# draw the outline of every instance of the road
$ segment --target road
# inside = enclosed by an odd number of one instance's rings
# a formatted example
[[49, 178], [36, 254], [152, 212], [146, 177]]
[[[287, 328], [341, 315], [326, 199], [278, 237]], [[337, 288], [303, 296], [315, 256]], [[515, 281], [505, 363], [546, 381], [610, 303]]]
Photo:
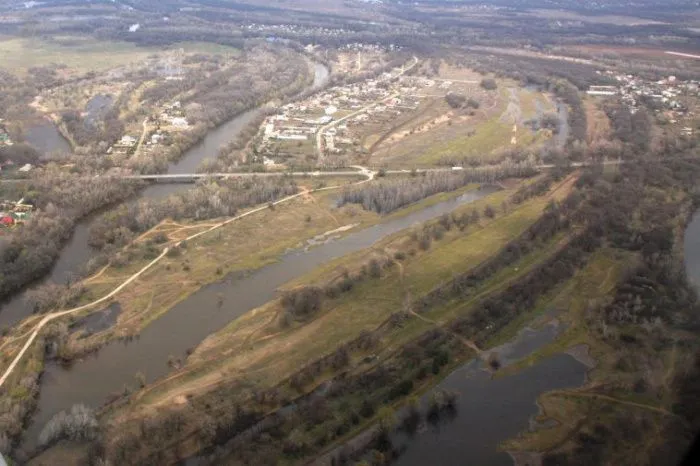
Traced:
[[[252, 173], [248, 172], [242, 173], [231, 172], [221, 173], [194, 173], [172, 174], [134, 175], [105, 175], [99, 177], [107, 179], [118, 179], [152, 181], [163, 181], [172, 183], [181, 182], [194, 182], [200, 179], [217, 178], [224, 179], [230, 178], [291, 176], [296, 177], [318, 177], [367, 175], [371, 170], [361, 167], [368, 172], [347, 170], [331, 171], [297, 172], [268, 172]], [[443, 168], [387, 170], [385, 174], [407, 174], [413, 172], [418, 174], [436, 172], [455, 172], [465, 169], [462, 167], [447, 167]], [[573, 162], [568, 166], [572, 168], [579, 168], [587, 166], [603, 165], [605, 166], [620, 165], [631, 161], [617, 160], [607, 160], [603, 162]], [[541, 164], [532, 166], [533, 170], [545, 170], [555, 168], [556, 164]], [[18, 183], [31, 181], [29, 179], [2, 179], [0, 183]], [[470, 167], [466, 169], [488, 167], [489, 165]], [[361, 168], [356, 165], [351, 168]]]
[[34, 328], [31, 334], [20, 351], [0, 379], [0, 388], [4, 384], [31, 345], [37, 337], [42, 328], [55, 319], [68, 315], [79, 312], [107, 301], [140, 276], [163, 258], [168, 252], [167, 246], [158, 257], [126, 280], [111, 292], [104, 296], [88, 304], [71, 309], [56, 312], [46, 315]]
[[[382, 98], [346, 116], [333, 121], [322, 127], [316, 132], [316, 148], [318, 156], [318, 163], [321, 164], [323, 157], [322, 143], [323, 137], [323, 133], [329, 129], [348, 119], [363, 113], [378, 104], [388, 99], [391, 99], [399, 96], [399, 93], [395, 93], [390, 96]], [[402, 76], [407, 72], [413, 69], [419, 62], [418, 58], [414, 56], [413, 58], [414, 62], [395, 76], [391, 76], [384, 79], [386, 81], [398, 78]]]
[[[112, 291], [104, 296], [87, 304], [71, 309], [56, 312], [45, 315], [33, 329], [29, 337], [19, 352], [0, 378], [0, 389], [7, 380], [38, 336], [41, 330], [50, 322], [61, 317], [82, 311], [106, 302], [160, 261], [170, 249], [166, 247], [159, 256], [128, 278]], [[269, 208], [267, 204], [259, 207], [214, 225], [208, 229], [190, 236], [181, 241], [188, 242], [231, 223]], [[274, 206], [284, 203], [313, 192], [325, 191], [338, 188], [341, 186], [333, 186], [312, 190], [306, 190], [271, 203]], [[372, 180], [376, 176], [374, 172], [364, 167], [357, 166], [358, 171], [352, 173], [356, 175], [361, 174], [367, 178], [356, 184], [361, 184]]]
[[148, 131], [148, 117], [146, 117], [143, 121], [142, 125], [143, 127], [142, 133], [139, 140], [134, 152], [134, 155], [138, 155], [141, 147], [142, 146]]

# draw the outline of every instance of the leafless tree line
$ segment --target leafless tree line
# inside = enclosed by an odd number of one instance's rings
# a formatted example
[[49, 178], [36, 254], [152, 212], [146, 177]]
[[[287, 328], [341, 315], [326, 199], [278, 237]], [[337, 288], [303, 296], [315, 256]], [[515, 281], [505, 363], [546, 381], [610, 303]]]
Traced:
[[533, 168], [530, 164], [522, 163], [514, 164], [506, 163], [499, 166], [480, 167], [465, 169], [458, 172], [433, 172], [420, 176], [396, 179], [387, 179], [357, 187], [350, 187], [342, 191], [339, 201], [340, 206], [350, 203], [361, 204], [365, 210], [372, 210], [380, 214], [385, 214], [440, 192], [453, 191], [471, 183], [492, 183], [504, 178], [527, 176], [533, 174]]
[[268, 178], [236, 179], [200, 182], [192, 189], [173, 194], [164, 200], [142, 200], [137, 203], [123, 205], [117, 210], [104, 214], [91, 225], [89, 242], [92, 246], [104, 249], [109, 246], [120, 247], [129, 243], [136, 234], [148, 230], [166, 218], [179, 219], [185, 218], [198, 220], [235, 215], [238, 210], [245, 207], [274, 201], [282, 197], [296, 193], [298, 189], [294, 180], [289, 177]]
[[101, 207], [124, 199], [136, 192], [136, 184], [123, 180], [96, 178], [83, 178], [51, 166], [38, 170], [27, 187], [28, 200], [36, 203], [37, 209], [29, 220], [23, 225], [18, 227], [0, 242], [0, 296], [6, 296], [10, 293], [19, 289], [48, 272], [56, 259], [63, 243], [69, 238], [76, 222], [83, 217]]

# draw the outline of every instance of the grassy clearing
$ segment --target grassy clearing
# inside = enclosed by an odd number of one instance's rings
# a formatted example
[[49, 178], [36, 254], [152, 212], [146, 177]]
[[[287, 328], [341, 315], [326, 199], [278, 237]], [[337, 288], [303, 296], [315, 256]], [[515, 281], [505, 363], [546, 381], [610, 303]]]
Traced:
[[603, 141], [610, 140], [612, 132], [610, 120], [602, 109], [598, 106], [597, 102], [591, 99], [584, 99], [584, 107], [586, 112], [587, 124], [587, 142], [589, 145]]
[[[361, 281], [352, 290], [324, 303], [322, 310], [309, 322], [283, 327], [278, 320], [282, 310], [278, 301], [274, 301], [244, 315], [204, 341], [190, 358], [184, 369], [169, 378], [149, 387], [139, 395], [139, 403], [145, 408], [172, 403], [174, 399], [205, 393], [225, 381], [237, 380], [261, 389], [275, 385], [312, 361], [332, 352], [339, 346], [355, 338], [364, 330], [375, 330], [390, 316], [403, 308], [407, 292], [416, 299], [455, 274], [474, 268], [518, 235], [537, 219], [548, 202], [548, 198], [537, 198], [480, 225], [469, 228], [463, 233], [453, 229], [426, 251], [415, 250], [397, 265], [383, 270], [381, 278]], [[353, 255], [295, 281], [293, 285], [323, 283], [343, 269], [352, 269], [372, 257], [381, 257], [399, 249], [413, 248], [410, 232], [403, 232], [386, 239], [370, 249]], [[433, 324], [410, 318], [401, 330], [380, 344], [389, 353], [400, 341], [409, 340]], [[527, 271], [529, 264], [536, 265], [537, 257], [524, 258], [523, 264], [485, 284], [484, 290], [489, 291], [508, 284], [509, 279]], [[429, 316], [449, 320], [466, 309], [449, 308], [442, 315]], [[493, 199], [487, 198], [481, 206]], [[562, 189], [554, 195], [561, 195]]]
[[451, 140], [441, 144], [436, 145], [435, 149], [417, 160], [418, 163], [430, 164], [434, 164], [445, 158], [453, 157], [486, 156], [494, 151], [498, 148], [508, 144], [512, 136], [512, 125], [502, 123], [497, 118], [493, 118], [483, 123], [478, 125], [474, 129], [475, 133], [471, 136], [465, 136]]
[[151, 54], [182, 47], [187, 52], [193, 52], [227, 54], [235, 54], [237, 49], [213, 44], [195, 43], [197, 42], [176, 44], [169, 48], [139, 47], [131, 43], [118, 41], [102, 42], [86, 37], [65, 36], [54, 38], [50, 41], [34, 38], [9, 39], [0, 41], [0, 67], [4, 68], [11, 72], [21, 75], [25, 75], [29, 68], [54, 64], [64, 65], [70, 70], [78, 72], [101, 71], [144, 60]]

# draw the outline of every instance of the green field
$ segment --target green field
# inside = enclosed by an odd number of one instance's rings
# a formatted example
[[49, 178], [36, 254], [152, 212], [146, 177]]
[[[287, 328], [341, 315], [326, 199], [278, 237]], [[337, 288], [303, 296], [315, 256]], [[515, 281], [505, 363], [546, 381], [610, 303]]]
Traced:
[[182, 43], [167, 47], [139, 47], [131, 43], [115, 41], [103, 42], [85, 37], [56, 37], [49, 41], [37, 38], [8, 39], [0, 41], [0, 67], [19, 75], [25, 75], [29, 68], [54, 64], [64, 66], [69, 71], [81, 73], [92, 71], [101, 71], [141, 61], [155, 53], [182, 48], [187, 53], [196, 52], [213, 54], [235, 53], [236, 49], [214, 44], [194, 43]]

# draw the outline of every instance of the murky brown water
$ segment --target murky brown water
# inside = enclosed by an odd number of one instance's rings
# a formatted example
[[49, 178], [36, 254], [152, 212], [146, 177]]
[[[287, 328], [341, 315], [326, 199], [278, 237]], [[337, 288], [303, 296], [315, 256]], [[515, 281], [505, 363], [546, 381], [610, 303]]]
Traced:
[[[98, 407], [113, 393], [121, 391], [125, 385], [135, 386], [135, 374], [142, 371], [149, 383], [169, 372], [167, 364], [169, 356], [184, 357], [187, 349], [195, 347], [207, 336], [221, 328], [234, 319], [274, 298], [280, 286], [335, 258], [367, 248], [382, 238], [429, 219], [436, 218], [460, 205], [475, 201], [497, 190], [497, 187], [485, 187], [448, 201], [440, 203], [403, 217], [350, 234], [338, 240], [326, 243], [306, 251], [295, 251], [284, 256], [277, 262], [262, 268], [243, 278], [228, 277], [220, 282], [208, 285], [177, 305], [166, 314], [148, 326], [136, 340], [126, 343], [113, 343], [69, 368], [49, 363], [42, 379], [38, 410], [33, 422], [27, 433], [27, 444], [33, 444], [43, 426], [53, 415], [78, 403]], [[223, 305], [219, 304], [223, 296]]]

